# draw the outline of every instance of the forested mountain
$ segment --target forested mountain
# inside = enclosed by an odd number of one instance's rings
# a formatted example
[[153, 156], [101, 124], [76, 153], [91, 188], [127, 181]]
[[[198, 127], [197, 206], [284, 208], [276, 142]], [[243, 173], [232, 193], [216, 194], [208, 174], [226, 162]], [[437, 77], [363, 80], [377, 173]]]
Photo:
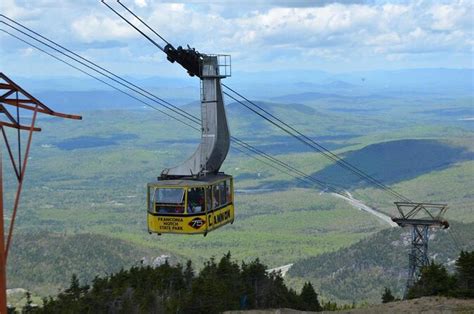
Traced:
[[[200, 135], [196, 132], [134, 101], [109, 92], [96, 99], [100, 92], [82, 88], [56, 94], [46, 90], [34, 95], [66, 112], [81, 113], [85, 119], [76, 123], [45, 117], [40, 118], [41, 133], [35, 135], [23, 194], [16, 222], [13, 246], [9, 256], [8, 288], [25, 288], [40, 296], [55, 294], [67, 285], [72, 274], [76, 273], [83, 283], [90, 282], [96, 275], [103, 276], [132, 266], [144, 256], [153, 257], [166, 254], [181, 262], [191, 259], [198, 270], [207, 259], [230, 251], [237, 260], [249, 263], [257, 257], [270, 268], [295, 263], [287, 283], [299, 291], [307, 277], [326, 300], [363, 301], [379, 302], [382, 289], [387, 285], [399, 296], [405, 282], [404, 275], [407, 260], [408, 236], [399, 229], [380, 231], [388, 226], [370, 214], [359, 210], [315, 185], [303, 185], [292, 176], [232, 148], [222, 170], [234, 176], [236, 213], [235, 223], [205, 237], [151, 236], [146, 231], [146, 183], [154, 181], [162, 169], [177, 164], [195, 151]], [[450, 207], [446, 218], [472, 223], [474, 219], [472, 212], [473, 143], [472, 98], [455, 94], [427, 94], [390, 92], [383, 88], [372, 90], [362, 87], [360, 78], [340, 78], [308, 83], [302, 77], [297, 90], [272, 90], [273, 95], [260, 85], [252, 87], [268, 97], [249, 98], [309, 137], [411, 199], [447, 203]], [[344, 175], [329, 159], [263, 120], [236, 102], [226, 99], [227, 111], [232, 135], [244, 140], [266, 153], [324, 181], [349, 187], [354, 197], [381, 210], [395, 214], [394, 199], [379, 189]], [[444, 263], [458, 253], [451, 249], [453, 239], [441, 232], [435, 234], [429, 250]], [[189, 99], [177, 103], [157, 89], [156, 94], [197, 115], [200, 107], [191, 101], [199, 98], [198, 84], [196, 89], [181, 95], [170, 89], [169, 94]], [[4, 169], [5, 209], [12, 208], [12, 196], [16, 188], [14, 174]], [[465, 225], [453, 223], [453, 230], [468, 242], [471, 232]], [[435, 247], [440, 238], [445, 239], [448, 253]], [[284, 102], [276, 102], [276, 97], [292, 93]], [[365, 85], [377, 83], [367, 75]], [[288, 78], [277, 77], [287, 85]], [[321, 94], [338, 96], [321, 98]]]
[[[288, 274], [293, 277], [304, 278], [311, 281], [324, 297], [344, 300], [349, 303], [355, 300], [359, 302], [366, 300], [373, 302], [379, 300], [384, 287], [389, 287], [400, 298], [406, 283], [408, 260], [408, 255], [410, 247], [411, 235], [408, 228], [393, 228], [381, 231], [348, 247], [335, 252], [322, 254], [318, 256], [305, 259], [294, 264]], [[429, 244], [429, 253], [430, 259], [447, 266], [452, 271], [455, 259], [459, 256], [460, 249], [453, 240], [450, 229], [432, 231]], [[465, 249], [474, 250], [474, 223], [464, 224], [454, 222], [451, 227], [456, 230], [455, 236], [462, 235], [462, 242], [457, 244]]]
[[[349, 152], [345, 154], [344, 161], [363, 169], [370, 169], [370, 174], [382, 182], [389, 185], [412, 179], [435, 170], [438, 171], [448, 168], [452, 165], [459, 162], [470, 160], [474, 157], [474, 153], [468, 151], [466, 148], [453, 146], [443, 142], [429, 139], [402, 139], [404, 140], [388, 141], [369, 145], [359, 150]], [[338, 165], [333, 164], [315, 173], [314, 175], [324, 181], [331, 181], [337, 184], [345, 187], [354, 189], [362, 186], [369, 186], [368, 183], [352, 173], [346, 171]]]
[[21, 233], [15, 234], [12, 249], [9, 255], [8, 272], [9, 270], [8, 286], [13, 288], [24, 287], [36, 293], [47, 294], [56, 294], [59, 288], [65, 288], [70, 277], [74, 274], [80, 274], [81, 279], [85, 282], [89, 282], [96, 276], [116, 272], [123, 268], [127, 268], [139, 264], [142, 257], [158, 256], [164, 252], [152, 251], [125, 241], [96, 234], [60, 234], [44, 232], [36, 232], [34, 233]]
[[[179, 264], [172, 266], [167, 262], [155, 267], [141, 265], [106, 276], [94, 278], [91, 285], [81, 284], [79, 279], [74, 273], [71, 278], [70, 286], [54, 297], [44, 298], [41, 306], [33, 305], [30, 293], [26, 292], [26, 303], [22, 308], [22, 313], [197, 313], [220, 313], [227, 311], [261, 309], [289, 308], [304, 311], [313, 311], [347, 309], [353, 310], [356, 306], [355, 299], [351, 305], [339, 306], [334, 302], [319, 302], [318, 295], [310, 282], [305, 282], [300, 293], [286, 287], [280, 273], [266, 271], [266, 266], [257, 259], [249, 263], [242, 262], [241, 265], [232, 260], [230, 252], [217, 261], [213, 257], [205, 263], [198, 275], [193, 268], [192, 262], [188, 261], [185, 266]], [[455, 260], [455, 271], [452, 275], [448, 274], [445, 267], [433, 262], [421, 270], [421, 277], [409, 291], [409, 298], [428, 296], [446, 296], [468, 298], [474, 298], [474, 287], [473, 283], [474, 273], [474, 251], [470, 252], [461, 251]], [[396, 301], [389, 288], [384, 288], [383, 303]], [[402, 304], [391, 306], [391, 310], [414, 309]], [[357, 306], [370, 311], [363, 302]]]

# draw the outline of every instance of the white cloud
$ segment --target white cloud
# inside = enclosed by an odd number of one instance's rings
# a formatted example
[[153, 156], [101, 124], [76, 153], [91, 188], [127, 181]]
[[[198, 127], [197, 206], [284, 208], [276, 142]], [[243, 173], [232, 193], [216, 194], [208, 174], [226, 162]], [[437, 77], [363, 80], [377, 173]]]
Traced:
[[[324, 6], [308, 7], [272, 7], [264, 11], [253, 11], [239, 17], [227, 18], [214, 11], [202, 12], [182, 3], [149, 3], [146, 11], [140, 11], [147, 22], [170, 41], [176, 44], [196, 43], [197, 48], [202, 51], [216, 52], [221, 51], [255, 51], [260, 49], [273, 50], [278, 55], [278, 49], [284, 47], [296, 47], [300, 49], [318, 49], [326, 51], [332, 46], [336, 54], [346, 48], [354, 54], [376, 53], [374, 54], [409, 53], [411, 48], [415, 54], [420, 52], [420, 43], [428, 44], [426, 50], [447, 49], [447, 43], [451, 44], [454, 50], [471, 50], [469, 29], [474, 24], [466, 18], [473, 6], [467, 1], [457, 1], [450, 4], [441, 4], [419, 1], [405, 4], [382, 4], [378, 5], [331, 3]], [[87, 15], [73, 22], [73, 30], [85, 41], [139, 37], [134, 30], [118, 18], [98, 15]], [[147, 5], [146, 0], [134, 0], [139, 7]]]
[[28, 18], [35, 15], [39, 14], [39, 9], [35, 7], [23, 7], [16, 4], [15, 0], [4, 0], [0, 1], [0, 12], [11, 18]]
[[[446, 0], [435, 2], [426, 0], [408, 1], [324, 1], [319, 5], [311, 5], [311, 1], [302, 0], [297, 3], [285, 0], [269, 2], [257, 0], [258, 6], [251, 5], [254, 1], [216, 1], [209, 4], [198, 1], [181, 2], [177, 0], [152, 1], [144, 0], [123, 0], [125, 4], [132, 4], [131, 8], [151, 26], [176, 46], [190, 44], [200, 51], [210, 53], [232, 53], [234, 59], [249, 65], [265, 65], [270, 68], [277, 62], [287, 60], [297, 65], [310, 64], [317, 58], [321, 65], [325, 62], [338, 66], [338, 60], [343, 60], [348, 64], [364, 58], [369, 61], [373, 59], [399, 61], [420, 60], [420, 54], [442, 54], [446, 57], [472, 54], [474, 41], [472, 13], [474, 9], [472, 0]], [[56, 9], [52, 4], [52, 0], [38, 0], [34, 9], [42, 13], [30, 19], [31, 26], [61, 42], [73, 42], [78, 47], [86, 47], [94, 43], [95, 55], [101, 57], [101, 50], [112, 59], [123, 60], [128, 55], [138, 62], [155, 63], [158, 59], [155, 48], [128, 25], [97, 1], [94, 5], [85, 0], [59, 2]], [[28, 13], [29, 7], [24, 2], [22, 6], [12, 0], [2, 0], [2, 6], [17, 16]], [[110, 43], [127, 43], [128, 50], [120, 50]], [[233, 9], [232, 13], [225, 12], [228, 5]], [[116, 52], [110, 57], [110, 51]]]
[[20, 55], [23, 57], [28, 57], [32, 55], [35, 51], [34, 48], [30, 47], [26, 47], [28, 48], [20, 49]]
[[136, 35], [134, 30], [130, 26], [125, 24], [120, 20], [93, 14], [90, 14], [82, 17], [72, 22], [72, 29], [79, 37], [87, 42], [90, 42], [96, 40], [101, 40], [120, 39], [132, 37]]
[[446, 31], [453, 30], [461, 26], [463, 22], [467, 19], [474, 19], [473, 6], [471, 5], [463, 5], [460, 3], [452, 5], [442, 4], [444, 5], [434, 5], [430, 10], [433, 19], [432, 28], [435, 30], [439, 30]]
[[135, 4], [139, 7], [142, 8], [147, 7], [147, 1], [145, 0], [135, 0]]
[[[391, 61], [406, 60], [410, 58], [410, 54], [468, 52], [472, 51], [472, 20], [466, 19], [465, 14], [473, 6], [466, 2], [458, 2], [444, 6], [452, 7], [453, 20], [458, 22], [449, 24], [438, 17], [438, 29], [432, 29], [432, 13], [439, 9], [435, 4], [420, 1], [416, 3], [373, 5], [347, 5], [335, 3], [323, 7], [303, 8], [276, 8], [244, 18], [236, 19], [235, 27], [229, 32], [234, 44], [239, 43], [255, 50], [272, 51], [276, 53], [283, 47], [296, 47], [292, 52], [300, 55], [303, 61], [311, 55], [333, 62], [334, 60], [366, 58], [381, 56]], [[444, 32], [438, 31], [442, 24]]]

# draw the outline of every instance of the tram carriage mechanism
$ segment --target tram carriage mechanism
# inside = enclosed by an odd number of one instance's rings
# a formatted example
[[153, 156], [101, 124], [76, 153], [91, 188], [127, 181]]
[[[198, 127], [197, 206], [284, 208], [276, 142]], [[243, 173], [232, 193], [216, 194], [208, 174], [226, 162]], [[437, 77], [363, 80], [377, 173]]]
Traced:
[[157, 182], [149, 183], [147, 192], [148, 204], [147, 224], [149, 233], [200, 234], [205, 235], [209, 232], [234, 221], [233, 188], [233, 177], [218, 171], [226, 158], [230, 144], [230, 138], [224, 105], [221, 83], [221, 79], [230, 76], [230, 55], [208, 55], [202, 54], [191, 48], [185, 49], [179, 46], [177, 50], [169, 43], [163, 51], [167, 54], [167, 59], [172, 63], [176, 62], [184, 67], [190, 76], [196, 76], [200, 79], [201, 89], [201, 142], [197, 149], [191, 157], [176, 167], [164, 169], [159, 177]]
[[166, 54], [167, 60], [181, 65], [191, 77], [196, 77], [200, 78], [201, 106], [201, 142], [193, 155], [181, 164], [172, 168], [164, 169], [156, 182], [149, 183], [147, 190], [147, 224], [149, 233], [202, 234], [206, 235], [208, 232], [234, 221], [233, 188], [232, 176], [219, 172], [220, 168], [228, 153], [230, 145], [230, 137], [224, 105], [221, 79], [231, 76], [231, 60], [230, 55], [217, 55], [203, 54], [192, 48], [175, 47], [155, 31], [138, 16], [118, 0], [117, 3], [164, 42], [164, 47], [152, 39], [106, 2], [102, 0], [102, 3]]

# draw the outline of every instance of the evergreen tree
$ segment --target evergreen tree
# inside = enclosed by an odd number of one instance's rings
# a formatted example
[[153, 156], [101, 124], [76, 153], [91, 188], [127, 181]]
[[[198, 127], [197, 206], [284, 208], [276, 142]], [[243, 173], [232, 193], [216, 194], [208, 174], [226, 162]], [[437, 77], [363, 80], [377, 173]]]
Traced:
[[316, 311], [320, 311], [323, 309], [322, 308], [318, 300], [318, 296], [310, 282], [306, 282], [303, 287], [300, 295], [301, 307], [302, 310]]
[[189, 290], [191, 287], [191, 285], [194, 278], [194, 271], [193, 269], [191, 260], [188, 260], [186, 264], [186, 268], [184, 270], [183, 274], [186, 286]]
[[387, 303], [392, 302], [396, 299], [395, 298], [392, 294], [391, 290], [389, 288], [385, 287], [384, 292], [382, 295], [382, 303]]
[[455, 285], [455, 278], [449, 275], [445, 267], [439, 264], [432, 262], [430, 265], [426, 266], [421, 269], [421, 276], [419, 280], [411, 287], [408, 293], [408, 299], [424, 296], [447, 295], [451, 291], [452, 291]]
[[22, 313], [27, 314], [33, 313], [34, 311], [34, 309], [32, 305], [31, 293], [28, 290], [26, 293], [26, 301], [25, 305], [22, 309]]
[[240, 267], [236, 262], [232, 261], [230, 252], [222, 257], [217, 266], [217, 276], [222, 285], [223, 290], [221, 296], [223, 300], [222, 303], [224, 310], [230, 309], [234, 309], [236, 310], [240, 308], [240, 297], [244, 291], [244, 285], [242, 284]]
[[76, 275], [72, 275], [70, 287], [55, 298], [44, 299], [43, 307], [37, 311], [43, 313], [200, 313], [219, 313], [229, 310], [269, 308], [281, 308], [285, 307], [316, 311], [321, 310], [317, 295], [310, 283], [306, 283], [299, 296], [294, 290], [288, 289], [279, 273], [266, 273], [267, 267], [257, 259], [249, 264], [244, 263], [240, 266], [231, 259], [231, 253], [226, 253], [217, 264], [213, 257], [205, 264], [203, 269], [196, 276], [189, 261], [184, 268], [180, 265], [173, 266], [167, 263], [154, 268], [149, 266], [141, 267], [133, 267], [128, 270], [122, 270], [104, 278], [96, 277], [92, 282], [92, 287], [81, 286]]
[[474, 251], [468, 252], [461, 251], [460, 255], [456, 262], [456, 290], [455, 295], [462, 297], [474, 298]]
[[272, 273], [268, 274], [268, 278], [265, 282], [263, 289], [264, 295], [262, 302], [262, 307], [269, 308], [279, 308], [294, 307], [298, 305], [298, 301], [285, 285], [280, 273]]
[[70, 286], [69, 288], [65, 290], [65, 295], [70, 298], [74, 300], [78, 300], [82, 294], [83, 295], [87, 291], [89, 287], [87, 286], [81, 287], [80, 284], [79, 280], [76, 274], [73, 274], [71, 280]]
[[258, 258], [249, 264], [242, 263], [242, 278], [248, 297], [248, 304], [250, 308], [257, 309], [265, 307], [263, 298], [265, 291], [265, 280], [267, 277], [266, 269], [265, 265], [261, 264]]
[[327, 302], [323, 302], [322, 306], [322, 310], [327, 311], [334, 311], [338, 310], [338, 307], [336, 302], [333, 302], [329, 301]]

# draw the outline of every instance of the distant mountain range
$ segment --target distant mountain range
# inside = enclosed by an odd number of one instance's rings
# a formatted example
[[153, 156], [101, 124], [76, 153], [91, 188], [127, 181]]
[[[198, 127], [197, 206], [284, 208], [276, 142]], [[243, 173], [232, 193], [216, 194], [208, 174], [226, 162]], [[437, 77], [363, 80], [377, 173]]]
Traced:
[[[474, 69], [444, 69], [408, 69], [392, 71], [385, 70], [377, 71], [341, 73], [334, 74], [321, 71], [283, 71], [251, 73], [247, 72], [237, 72], [224, 82], [242, 92], [247, 96], [259, 99], [283, 100], [282, 96], [286, 95], [285, 100], [291, 96], [295, 102], [300, 98], [311, 97], [351, 97], [362, 96], [366, 97], [374, 94], [391, 95], [397, 95], [410, 93], [418, 94], [463, 95], [474, 95]], [[80, 77], [30, 78], [18, 76], [13, 73], [5, 73], [45, 103], [58, 104], [66, 103], [81, 110], [125, 107], [136, 101], [91, 78]], [[194, 101], [199, 99], [199, 84], [197, 79], [183, 76], [178, 78], [156, 76], [143, 78], [129, 77], [124, 77], [128, 80], [166, 100], [179, 105]]]

